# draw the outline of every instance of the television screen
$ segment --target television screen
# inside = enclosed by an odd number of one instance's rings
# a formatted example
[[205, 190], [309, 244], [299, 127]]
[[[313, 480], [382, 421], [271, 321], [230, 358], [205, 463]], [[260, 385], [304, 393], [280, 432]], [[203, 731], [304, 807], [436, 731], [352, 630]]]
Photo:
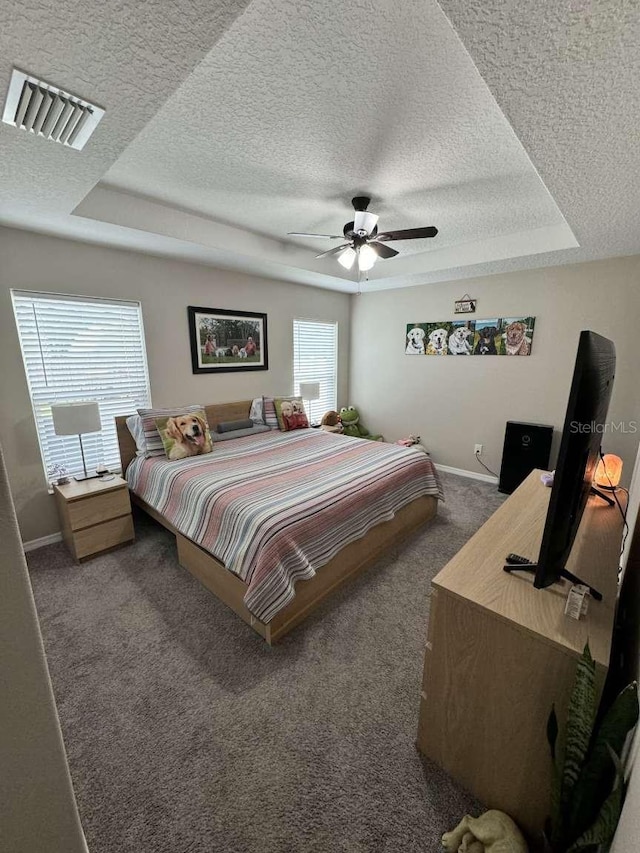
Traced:
[[614, 343], [592, 331], [582, 331], [580, 338], [551, 496], [534, 581], [536, 587], [543, 588], [557, 581], [561, 577], [571, 550], [590, 491], [598, 460], [612, 392], [616, 360]]

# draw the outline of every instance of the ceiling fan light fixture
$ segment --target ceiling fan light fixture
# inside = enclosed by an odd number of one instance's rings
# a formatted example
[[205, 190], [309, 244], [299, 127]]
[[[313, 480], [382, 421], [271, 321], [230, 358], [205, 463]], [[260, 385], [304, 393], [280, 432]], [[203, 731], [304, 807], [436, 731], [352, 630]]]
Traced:
[[357, 233], [364, 232], [368, 235], [372, 233], [377, 223], [379, 218], [377, 215], [364, 211], [355, 211], [353, 230]]
[[359, 271], [364, 272], [370, 270], [374, 265], [378, 257], [375, 249], [366, 244], [361, 246], [358, 253], [358, 261]]
[[356, 252], [352, 247], [348, 247], [348, 248], [338, 256], [338, 261], [345, 269], [349, 270], [351, 269], [356, 258]]

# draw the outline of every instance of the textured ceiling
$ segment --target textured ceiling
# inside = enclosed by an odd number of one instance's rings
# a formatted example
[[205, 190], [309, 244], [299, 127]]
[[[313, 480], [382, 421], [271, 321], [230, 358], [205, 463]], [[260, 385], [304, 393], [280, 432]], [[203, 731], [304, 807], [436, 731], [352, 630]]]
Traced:
[[0, 222], [36, 227], [40, 225], [64, 228], [63, 219], [81, 201], [176, 88], [246, 6], [249, 0], [219, 0], [214, 4], [201, 0], [186, 0], [107, 3], [96, 0], [4, 0], [0, 5], [0, 82], [0, 92], [7, 89], [13, 65], [107, 108], [99, 130], [81, 153], [0, 123]]
[[523, 260], [522, 266], [549, 264], [640, 253], [640, 231], [637, 226], [638, 200], [640, 196], [640, 3], [636, 0], [574, 0], [516, 3], [493, 0], [469, 3], [465, 0], [442, 0], [442, 6], [578, 239], [580, 247], [555, 255]]
[[339, 233], [350, 218], [349, 199], [359, 190], [373, 196], [371, 210], [381, 215], [383, 229], [438, 224], [439, 238], [402, 244], [403, 255], [564, 222], [560, 213], [443, 13], [433, 0], [373, 0], [336, 7], [334, 0], [316, 0], [312, 3], [256, 0], [155, 116], [104, 177], [105, 183], [282, 240], [289, 230]]
[[5, 2], [0, 8], [0, 72], [7, 80], [14, 64], [105, 105], [108, 114], [81, 155], [0, 124], [0, 222], [258, 272], [303, 283], [353, 289], [334, 259], [313, 259], [320, 245], [284, 242], [287, 230], [339, 231], [348, 217], [348, 199], [357, 192], [370, 192], [383, 229], [437, 224], [441, 233], [436, 240], [397, 244], [403, 255], [375, 266], [370, 287], [400, 286], [527, 267], [640, 252], [640, 240], [634, 219], [640, 187], [640, 156], [636, 139], [640, 116], [640, 16], [638, 2], [574, 0], [516, 3], [494, 0], [404, 0], [361, 0], [340, 6], [326, 0], [293, 3], [288, 1], [148, 3], [114, 7], [88, 0], [81, 3]]

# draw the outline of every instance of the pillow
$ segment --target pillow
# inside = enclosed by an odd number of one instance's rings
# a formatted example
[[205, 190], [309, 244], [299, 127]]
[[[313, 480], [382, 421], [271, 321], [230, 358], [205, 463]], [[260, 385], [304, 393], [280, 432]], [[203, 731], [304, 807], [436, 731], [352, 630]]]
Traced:
[[301, 397], [288, 397], [286, 398], [275, 398], [274, 402], [279, 428], [284, 431], [289, 431], [309, 427], [309, 422], [305, 411], [303, 402]]
[[271, 432], [271, 427], [269, 427], [264, 424], [254, 424], [251, 428], [241, 429], [222, 433], [212, 432], [212, 439], [214, 443], [258, 434], [266, 432]]
[[263, 397], [253, 399], [251, 406], [249, 416], [253, 423], [256, 424], [264, 425], [265, 423], [263, 412]]
[[146, 446], [141, 417], [138, 414], [129, 416], [126, 420], [126, 425], [136, 444], [136, 455], [141, 456], [146, 455]]
[[165, 455], [165, 451], [162, 440], [156, 426], [155, 422], [157, 418], [166, 418], [194, 412], [203, 411], [203, 405], [194, 404], [189, 406], [184, 406], [177, 408], [146, 408], [138, 409], [138, 414], [141, 419], [145, 445], [144, 450], [144, 455], [148, 457], [161, 456]]
[[275, 409], [274, 398], [270, 397], [263, 397], [263, 419], [265, 424], [273, 428], [279, 428], [278, 420]]
[[249, 419], [240, 420], [227, 422], [219, 422], [216, 429], [218, 433], [224, 433], [236, 430], [249, 429], [253, 427], [253, 421]]
[[193, 411], [186, 411], [176, 415], [157, 418], [155, 422], [158, 434], [161, 438], [166, 455], [169, 460], [173, 461], [211, 453], [213, 448], [211, 436], [204, 409]]

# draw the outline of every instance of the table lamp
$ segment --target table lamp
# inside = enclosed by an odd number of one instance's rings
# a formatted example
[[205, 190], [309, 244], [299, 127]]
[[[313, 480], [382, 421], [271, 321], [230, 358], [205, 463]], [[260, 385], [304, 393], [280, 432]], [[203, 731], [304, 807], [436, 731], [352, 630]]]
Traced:
[[594, 479], [596, 487], [614, 490], [619, 486], [621, 477], [623, 464], [621, 458], [613, 454], [605, 454], [600, 459], [597, 466]]
[[[313, 381], [311, 382], [301, 382], [299, 386], [300, 390], [299, 393], [302, 398], [306, 409], [306, 402], [310, 403], [316, 400], [320, 399], [320, 381]], [[311, 421], [311, 417], [310, 406], [308, 416]]]
[[83, 463], [84, 476], [76, 475], [74, 479], [80, 481], [93, 478], [87, 472], [82, 440], [82, 434], [93, 433], [101, 431], [101, 424], [99, 407], [98, 402], [91, 402], [84, 402], [57, 404], [51, 406], [55, 434], [60, 436], [69, 435], [78, 435]]

